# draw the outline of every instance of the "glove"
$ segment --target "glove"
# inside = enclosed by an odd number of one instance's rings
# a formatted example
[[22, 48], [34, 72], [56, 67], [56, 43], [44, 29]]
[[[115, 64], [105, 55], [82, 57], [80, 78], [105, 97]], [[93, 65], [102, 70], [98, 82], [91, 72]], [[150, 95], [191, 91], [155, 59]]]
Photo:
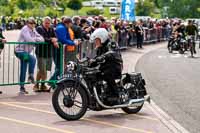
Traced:
[[96, 62], [101, 62], [99, 63], [104, 62], [104, 56], [101, 56], [96, 58]]

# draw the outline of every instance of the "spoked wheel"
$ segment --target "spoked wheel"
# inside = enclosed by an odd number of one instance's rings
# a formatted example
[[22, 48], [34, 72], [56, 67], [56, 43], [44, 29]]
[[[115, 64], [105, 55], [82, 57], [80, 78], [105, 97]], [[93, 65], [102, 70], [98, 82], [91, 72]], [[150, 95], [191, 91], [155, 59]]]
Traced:
[[59, 84], [53, 94], [52, 101], [54, 109], [59, 116], [66, 120], [77, 120], [79, 119], [86, 113], [87, 109], [87, 105], [88, 101], [86, 92], [85, 91], [81, 86], [77, 87], [75, 87], [75, 83], [73, 82], [69, 82], [69, 81], [67, 82], [62, 83], [64, 84]]
[[[131, 114], [135, 114], [139, 112], [142, 108], [144, 104], [143, 102], [140, 106], [131, 107], [127, 107], [121, 108], [125, 113]], [[128, 94], [133, 98], [139, 98], [137, 99], [141, 98], [145, 98], [141, 96], [139, 96], [139, 91], [140, 90], [136, 89], [133, 91], [130, 92], [132, 93]], [[134, 85], [130, 83], [126, 83], [124, 86], [125, 89], [129, 90], [133, 90], [134, 88]]]

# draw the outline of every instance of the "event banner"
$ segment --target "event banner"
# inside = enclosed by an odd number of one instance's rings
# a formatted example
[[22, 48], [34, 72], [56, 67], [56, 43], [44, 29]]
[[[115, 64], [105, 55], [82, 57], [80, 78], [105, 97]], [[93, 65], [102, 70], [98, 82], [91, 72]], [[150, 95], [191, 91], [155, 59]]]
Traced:
[[135, 21], [135, 0], [122, 0], [121, 9], [121, 18], [122, 20], [131, 21]]

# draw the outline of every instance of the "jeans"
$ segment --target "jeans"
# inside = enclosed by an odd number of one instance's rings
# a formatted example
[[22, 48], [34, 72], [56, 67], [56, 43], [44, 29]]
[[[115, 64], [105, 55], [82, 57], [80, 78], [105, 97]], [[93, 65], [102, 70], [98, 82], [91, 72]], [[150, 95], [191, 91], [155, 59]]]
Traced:
[[6, 29], [6, 24], [4, 22], [2, 25], [2, 30], [5, 31]]
[[55, 71], [51, 78], [49, 79], [52, 80], [57, 80], [58, 79], [58, 75], [59, 77], [61, 73], [61, 64], [60, 53], [60, 49], [54, 49], [53, 58], [53, 59], [55, 66]]
[[29, 70], [28, 68], [29, 75], [34, 75], [34, 72], [36, 61], [35, 57], [30, 54], [31, 53], [23, 52], [17, 52], [15, 53], [16, 57], [20, 59], [20, 84], [21, 82], [20, 86], [23, 87], [24, 87], [24, 85], [26, 77], [26, 73], [28, 64], [29, 64]]

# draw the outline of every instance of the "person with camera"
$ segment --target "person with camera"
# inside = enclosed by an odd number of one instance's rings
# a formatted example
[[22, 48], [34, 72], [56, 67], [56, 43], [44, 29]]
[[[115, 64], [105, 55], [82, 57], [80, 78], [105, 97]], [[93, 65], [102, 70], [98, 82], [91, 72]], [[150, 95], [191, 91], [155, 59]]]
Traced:
[[135, 26], [135, 31], [137, 38], [137, 46], [138, 50], [140, 48], [142, 48], [144, 37], [144, 30], [142, 24], [142, 20], [139, 20], [137, 23], [136, 28]]

